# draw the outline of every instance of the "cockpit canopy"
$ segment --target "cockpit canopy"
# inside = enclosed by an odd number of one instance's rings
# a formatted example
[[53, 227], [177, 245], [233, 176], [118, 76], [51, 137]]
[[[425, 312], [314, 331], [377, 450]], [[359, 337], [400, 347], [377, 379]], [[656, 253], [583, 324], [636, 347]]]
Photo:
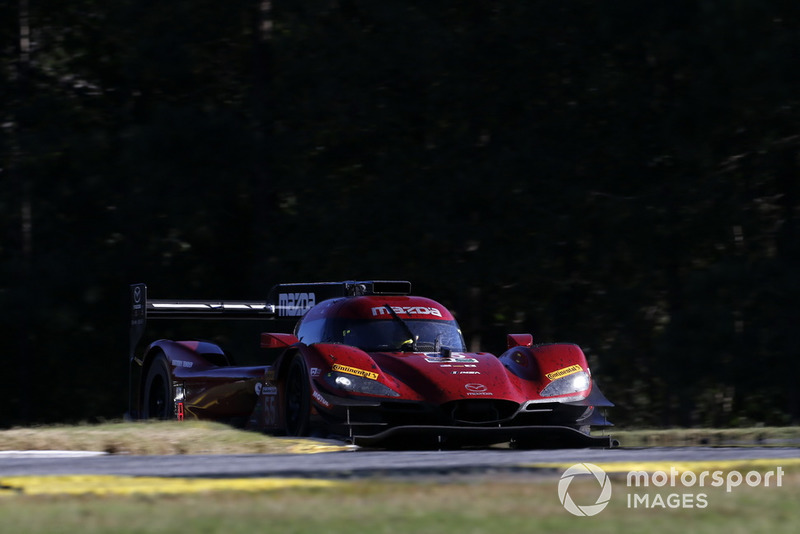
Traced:
[[367, 352], [439, 352], [443, 347], [461, 353], [466, 350], [462, 334], [457, 323], [448, 310], [434, 301], [417, 297], [375, 297], [371, 296], [339, 299], [322, 303], [310, 311], [298, 324], [295, 330], [296, 337], [305, 344], [322, 343], [339, 343], [356, 347]]

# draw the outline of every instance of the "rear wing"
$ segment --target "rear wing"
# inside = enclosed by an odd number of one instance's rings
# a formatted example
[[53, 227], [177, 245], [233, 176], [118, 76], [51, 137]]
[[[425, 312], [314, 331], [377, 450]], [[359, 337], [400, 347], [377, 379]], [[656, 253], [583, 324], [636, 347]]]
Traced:
[[215, 301], [163, 299], [148, 299], [146, 283], [138, 283], [130, 285], [131, 297], [131, 312], [129, 356], [132, 361], [135, 349], [144, 333], [147, 319], [180, 319], [203, 318], [245, 319], [259, 319], [275, 317], [275, 308], [264, 301], [245, 301], [237, 300]]
[[265, 301], [235, 300], [202, 300], [148, 299], [146, 283], [138, 283], [130, 285], [131, 299], [131, 314], [129, 358], [133, 360], [136, 347], [143, 336], [148, 319], [247, 319], [251, 320], [300, 318], [308, 310], [323, 300], [340, 297], [363, 295], [410, 295], [411, 285], [409, 281], [378, 281], [356, 281], [278, 284], [272, 287]]

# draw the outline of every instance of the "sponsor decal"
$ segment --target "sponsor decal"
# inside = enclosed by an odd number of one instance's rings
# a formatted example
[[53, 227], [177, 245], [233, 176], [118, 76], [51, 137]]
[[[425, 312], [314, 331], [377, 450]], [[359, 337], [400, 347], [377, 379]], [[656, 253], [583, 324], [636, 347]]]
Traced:
[[[396, 314], [417, 315], [430, 315], [438, 317], [442, 317], [442, 313], [439, 309], [432, 307], [419, 306], [411, 307], [404, 307], [396, 306], [391, 308]], [[384, 306], [372, 308], [372, 315], [375, 316], [391, 315], [387, 308]]]
[[482, 374], [478, 371], [452, 371], [451, 374], [456, 375], [477, 375]]
[[331, 370], [340, 372], [368, 378], [373, 380], [377, 380], [379, 375], [377, 373], [361, 369], [342, 365], [338, 364], [334, 364]]
[[278, 300], [278, 308], [279, 316], [285, 316], [290, 317], [303, 315], [307, 310], [316, 305], [316, 295], [312, 292], [299, 292], [295, 293], [279, 293]]
[[576, 364], [571, 366], [560, 369], [552, 372], [545, 375], [548, 379], [552, 381], [562, 377], [582, 371], [582, 367]]
[[264, 422], [265, 426], [273, 426], [277, 424], [278, 420], [278, 406], [277, 395], [262, 395], [263, 402], [263, 406], [262, 406]]
[[175, 367], [179, 367], [190, 368], [193, 366], [193, 362], [189, 361], [179, 360], [172, 360], [172, 362]]
[[[429, 363], [449, 364], [456, 363], [478, 363], [478, 360], [475, 358], [465, 357], [461, 357], [454, 355], [450, 357], [435, 357], [431, 356], [425, 358], [425, 361]], [[442, 365], [445, 366], [451, 366], [449, 365]]]
[[488, 387], [483, 384], [477, 383], [469, 383], [464, 385], [467, 391], [467, 395], [474, 396], [490, 396], [494, 394], [488, 391]]
[[277, 395], [278, 391], [277, 386], [269, 386], [265, 384], [257, 383], [256, 387], [256, 391], [257, 395], [272, 396]]
[[266, 384], [258, 381], [255, 385], [255, 390], [257, 395], [260, 399], [260, 408], [262, 415], [264, 425], [270, 427], [277, 425], [278, 421], [278, 390], [277, 386]]
[[312, 367], [310, 370], [310, 376], [313, 377], [317, 377], [321, 375], [321, 369], [317, 367]]
[[260, 396], [263, 395], [267, 396], [272, 395], [277, 395], [278, 391], [277, 386], [268, 386], [267, 384], [263, 384], [260, 382], [255, 383], [255, 389], [256, 395]]
[[313, 391], [312, 396], [318, 403], [327, 408], [330, 408], [331, 405], [317, 390]]

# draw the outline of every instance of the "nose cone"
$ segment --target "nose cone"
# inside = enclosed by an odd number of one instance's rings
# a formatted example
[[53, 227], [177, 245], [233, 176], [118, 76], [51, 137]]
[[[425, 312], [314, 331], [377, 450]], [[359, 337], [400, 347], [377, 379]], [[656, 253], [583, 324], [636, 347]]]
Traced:
[[425, 400], [441, 404], [454, 400], [469, 399], [503, 399], [521, 403], [525, 400], [514, 377], [508, 373], [502, 364], [494, 355], [483, 353], [452, 353], [446, 357], [436, 353], [421, 353], [401, 354], [375, 354], [375, 360], [381, 368], [412, 389]]

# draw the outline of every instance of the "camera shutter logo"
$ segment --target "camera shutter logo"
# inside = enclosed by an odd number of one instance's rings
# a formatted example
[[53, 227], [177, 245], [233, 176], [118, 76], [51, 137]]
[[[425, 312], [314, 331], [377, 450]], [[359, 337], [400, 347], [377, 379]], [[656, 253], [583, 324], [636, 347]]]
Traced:
[[[569, 467], [562, 475], [558, 485], [558, 495], [560, 501], [567, 511], [577, 516], [593, 516], [601, 512], [608, 504], [610, 500], [612, 491], [611, 482], [604, 470], [594, 464], [588, 463], [581, 463]], [[600, 493], [594, 504], [586, 505], [577, 505], [568, 493], [569, 486], [576, 475], [590, 475], [594, 476], [601, 488]]]

